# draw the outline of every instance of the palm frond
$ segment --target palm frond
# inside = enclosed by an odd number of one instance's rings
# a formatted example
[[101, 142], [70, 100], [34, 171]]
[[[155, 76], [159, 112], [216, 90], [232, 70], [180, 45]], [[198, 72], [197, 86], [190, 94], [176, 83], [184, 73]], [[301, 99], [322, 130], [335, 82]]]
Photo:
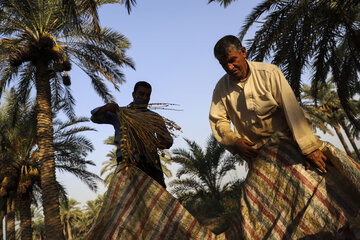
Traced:
[[[150, 114], [140, 109], [124, 108], [120, 108], [117, 113], [118, 118], [120, 122], [120, 129], [122, 137], [120, 145], [120, 149], [122, 153], [122, 164], [128, 165], [135, 164], [133, 153], [135, 151], [144, 155], [148, 159], [155, 163], [159, 160], [154, 159], [154, 152], [157, 152], [158, 147], [160, 144], [158, 137], [167, 139], [168, 132], [173, 133], [179, 127], [174, 122], [170, 122], [156, 114]], [[172, 126], [168, 128], [164, 128], [165, 125]]]
[[220, 5], [225, 7], [225, 8], [233, 2], [236, 0], [208, 0], [208, 4], [212, 3], [213, 2], [218, 2]]
[[89, 187], [89, 189], [95, 192], [97, 191], [97, 182], [102, 182], [103, 180], [95, 174], [91, 172], [84, 170], [79, 169], [79, 168], [66, 165], [56, 165], [56, 167], [60, 172], [64, 172], [65, 171], [72, 174], [82, 181], [83, 182]]
[[329, 72], [335, 77], [340, 98], [344, 109], [352, 123], [359, 129], [359, 120], [355, 117], [356, 113], [351, 111], [348, 102], [354, 95], [359, 93], [360, 47], [359, 40], [359, 21], [360, 17], [359, 10], [360, 4], [355, 1], [279, 1], [267, 0], [259, 4], [247, 17], [239, 35], [241, 40], [252, 26], [260, 19], [264, 22], [256, 32], [248, 47], [248, 56], [258, 61], [269, 59], [281, 68], [299, 100], [301, 100], [302, 71], [309, 68], [313, 73], [311, 81], [312, 95], [316, 98], [317, 92], [325, 82]]

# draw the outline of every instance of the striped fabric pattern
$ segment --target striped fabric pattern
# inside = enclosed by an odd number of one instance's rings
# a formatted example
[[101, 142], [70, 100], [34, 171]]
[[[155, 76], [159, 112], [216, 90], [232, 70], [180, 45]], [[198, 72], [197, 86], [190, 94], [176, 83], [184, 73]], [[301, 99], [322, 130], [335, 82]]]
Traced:
[[316, 169], [312, 168], [305, 170], [302, 155], [289, 139], [284, 137], [273, 139], [262, 148], [258, 157], [251, 162], [248, 175], [243, 185], [242, 196], [239, 200], [239, 210], [232, 220], [228, 230], [224, 233], [216, 235], [204, 227], [170, 194], [155, 181], [135, 167], [126, 171], [118, 167], [117, 173], [109, 187], [102, 210], [95, 224], [88, 234], [85, 239], [90, 240], [120, 239], [129, 240], [145, 239], [150, 240], [164, 239], [185, 240], [207, 240], [272, 239], [334, 239], [341, 236], [341, 229], [345, 226], [350, 226], [357, 239], [360, 239], [360, 233], [353, 222], [360, 209], [360, 165], [327, 142], [324, 151], [331, 162], [328, 166], [328, 174], [320, 174]]
[[[360, 188], [358, 184], [360, 177], [359, 165], [345, 154], [328, 143], [324, 143], [324, 151], [330, 162], [327, 167], [328, 174], [320, 174], [315, 168], [305, 169], [303, 157], [289, 138], [273, 139], [262, 148], [259, 156], [253, 161], [243, 187], [242, 197], [239, 204], [240, 209], [227, 233], [229, 239], [336, 239], [340, 237], [341, 229], [352, 222], [360, 210]], [[360, 235], [355, 228], [356, 239], [360, 239]], [[340, 170], [335, 166], [341, 166]]]
[[147, 239], [151, 240], [166, 239], [186, 240], [190, 239], [207, 240], [226, 240], [225, 234], [216, 236], [216, 235], [204, 227], [169, 193], [150, 177], [137, 168], [133, 168], [126, 171], [118, 167], [116, 177], [113, 178], [105, 197], [105, 201], [96, 223], [84, 239], [91, 240], [104, 240], [117, 239], [132, 240]]

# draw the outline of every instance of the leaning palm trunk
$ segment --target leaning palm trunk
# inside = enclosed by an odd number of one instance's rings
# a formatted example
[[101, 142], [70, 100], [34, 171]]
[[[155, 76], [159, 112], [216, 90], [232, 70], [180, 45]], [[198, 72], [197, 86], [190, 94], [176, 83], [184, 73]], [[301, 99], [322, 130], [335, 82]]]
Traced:
[[360, 161], [360, 153], [358, 148], [357, 147], [353, 137], [350, 135], [348, 137], [349, 141], [353, 147], [358, 161]]
[[18, 208], [20, 212], [20, 224], [21, 240], [32, 240], [32, 236], [31, 217], [31, 197], [29, 193], [24, 194], [20, 195], [19, 203], [19, 207]]
[[6, 224], [6, 239], [9, 240], [15, 240], [15, 203], [13, 200], [9, 199], [7, 201], [7, 205]]
[[339, 125], [335, 124], [333, 126], [338, 137], [343, 146], [346, 153], [350, 156], [351, 156], [351, 152], [341, 132]]
[[64, 239], [62, 232], [62, 227], [60, 218], [58, 190], [56, 186], [55, 163], [53, 137], [52, 108], [51, 110], [51, 93], [47, 61], [43, 62], [40, 59], [37, 64], [36, 77], [36, 83], [37, 95], [36, 99], [37, 103], [37, 132], [39, 151], [39, 159], [42, 164], [41, 167], [41, 177], [42, 199], [45, 221], [45, 229], [46, 239], [51, 240], [51, 239], [58, 240]]
[[360, 153], [355, 143], [354, 139], [349, 131], [349, 130], [345, 123], [343, 119], [340, 119], [340, 123], [346, 134], [350, 143], [352, 146], [355, 152], [357, 159], [360, 160]]

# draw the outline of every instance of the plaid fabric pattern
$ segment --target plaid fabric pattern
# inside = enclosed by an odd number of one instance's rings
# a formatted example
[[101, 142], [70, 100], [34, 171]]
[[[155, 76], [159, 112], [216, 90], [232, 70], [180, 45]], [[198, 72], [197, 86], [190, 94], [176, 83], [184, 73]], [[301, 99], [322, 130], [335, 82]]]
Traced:
[[[341, 230], [353, 222], [360, 209], [360, 166], [343, 152], [328, 143], [324, 143], [323, 151], [329, 159], [327, 167], [328, 174], [320, 174], [315, 168], [305, 169], [303, 157], [291, 140], [285, 137], [277, 139], [274, 138], [262, 148], [258, 156], [251, 164], [248, 175], [243, 186], [243, 192], [239, 204], [239, 211], [227, 233], [229, 239], [336, 239], [341, 238]], [[359, 231], [353, 229], [356, 239], [360, 239]]]
[[359, 224], [357, 214], [360, 209], [360, 165], [330, 144], [324, 143], [324, 152], [328, 157], [330, 162], [327, 167], [328, 174], [320, 174], [315, 168], [305, 169], [303, 157], [291, 140], [285, 137], [274, 138], [261, 149], [258, 157], [251, 162], [248, 175], [243, 185], [242, 197], [239, 201], [239, 210], [225, 233], [216, 235], [204, 227], [170, 194], [155, 181], [136, 168], [125, 171], [119, 167], [115, 176], [107, 192], [102, 210], [95, 224], [88, 234], [85, 239], [90, 240], [120, 239], [131, 240], [145, 239], [206, 240], [273, 239], [345, 239], [344, 232], [350, 231], [356, 239], [360, 239]]
[[152, 239], [150, 240], [167, 239], [186, 240], [190, 239], [209, 240], [226, 240], [225, 235], [218, 236], [199, 224], [199, 223], [177, 200], [154, 180], [137, 168], [133, 168], [125, 171], [118, 166], [117, 174], [113, 179], [106, 194], [104, 204], [96, 223], [85, 238], [89, 240], [122, 239], [127, 240]]

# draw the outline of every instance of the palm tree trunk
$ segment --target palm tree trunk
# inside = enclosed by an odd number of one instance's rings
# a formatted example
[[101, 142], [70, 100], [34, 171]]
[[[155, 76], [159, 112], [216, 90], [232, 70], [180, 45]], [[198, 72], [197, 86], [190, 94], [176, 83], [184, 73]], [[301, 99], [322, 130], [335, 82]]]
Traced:
[[62, 227], [60, 219], [58, 190], [56, 184], [55, 161], [54, 153], [53, 130], [51, 100], [51, 92], [49, 79], [48, 66], [47, 62], [42, 62], [40, 59], [36, 65], [37, 68], [36, 73], [36, 86], [37, 94], [36, 98], [37, 104], [37, 132], [39, 151], [39, 159], [42, 164], [41, 167], [41, 178], [42, 198], [45, 221], [45, 231], [46, 239], [51, 240], [63, 240], [64, 236], [62, 232]]
[[27, 193], [21, 195], [19, 201], [20, 220], [21, 240], [32, 240], [32, 236], [31, 217], [31, 197], [29, 193]]
[[4, 235], [3, 231], [3, 227], [4, 219], [5, 219], [3, 214], [0, 214], [0, 240], [3, 240], [4, 239], [3, 235]]
[[7, 201], [7, 205], [6, 224], [6, 239], [9, 240], [15, 240], [15, 201], [8, 199]]
[[62, 232], [63, 230], [63, 235], [64, 235], [66, 240], [67, 240], [67, 234], [66, 230], [65, 223], [63, 223], [63, 227]]
[[67, 226], [68, 240], [72, 240], [72, 234], [71, 227], [69, 219], [67, 219]]
[[352, 146], [354, 150], [358, 160], [360, 160], [360, 153], [358, 148], [355, 143], [354, 139], [351, 134], [343, 119], [340, 119], [340, 123], [346, 134], [348, 138], [350, 143]]
[[338, 137], [342, 144], [346, 152], [349, 156], [351, 156], [351, 152], [341, 132], [340, 128], [338, 124], [334, 124], [333, 126], [335, 130], [336, 134], [337, 132]]

